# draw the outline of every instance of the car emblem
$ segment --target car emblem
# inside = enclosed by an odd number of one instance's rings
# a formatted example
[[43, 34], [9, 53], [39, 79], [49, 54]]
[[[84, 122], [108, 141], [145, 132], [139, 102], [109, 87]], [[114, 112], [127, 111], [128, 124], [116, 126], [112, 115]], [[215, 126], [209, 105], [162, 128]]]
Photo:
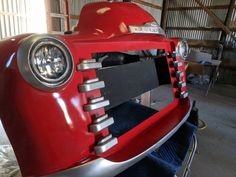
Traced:
[[165, 36], [165, 33], [163, 29], [155, 22], [149, 22], [151, 23], [147, 23], [144, 25], [129, 25], [129, 32], [132, 33], [148, 34], [160, 34]]

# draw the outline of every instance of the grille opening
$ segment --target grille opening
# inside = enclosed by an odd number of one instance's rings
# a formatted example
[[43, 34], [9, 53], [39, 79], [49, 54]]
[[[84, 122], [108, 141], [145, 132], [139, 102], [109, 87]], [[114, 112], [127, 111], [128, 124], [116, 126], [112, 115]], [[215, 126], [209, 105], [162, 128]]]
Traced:
[[[106, 109], [106, 113], [114, 118], [115, 123], [109, 127], [110, 132], [117, 137], [125, 133], [144, 121], [172, 102], [173, 100], [173, 95], [171, 90], [169, 70], [166, 57], [163, 55], [164, 51], [156, 50], [140, 50], [138, 51], [117, 52], [101, 53], [97, 53], [93, 55], [93, 58], [102, 63], [102, 68], [97, 71], [97, 77], [101, 80], [105, 82], [105, 88], [101, 89], [101, 95], [110, 101], [110, 105]], [[158, 94], [160, 89], [164, 94]]]

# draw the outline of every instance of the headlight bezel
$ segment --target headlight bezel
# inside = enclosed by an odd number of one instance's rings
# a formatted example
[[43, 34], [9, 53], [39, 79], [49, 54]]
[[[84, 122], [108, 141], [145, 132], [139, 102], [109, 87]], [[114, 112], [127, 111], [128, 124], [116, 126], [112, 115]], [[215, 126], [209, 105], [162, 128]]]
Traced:
[[[71, 78], [73, 74], [73, 70], [74, 66], [73, 59], [69, 49], [68, 48], [63, 42], [56, 37], [51, 35], [32, 35], [25, 39], [21, 44], [18, 50], [17, 55], [17, 62], [19, 70], [24, 79], [30, 84], [34, 87], [45, 91], [54, 91], [61, 88], [67, 84]], [[44, 77], [37, 72], [36, 66], [34, 66], [32, 56], [36, 53], [39, 48], [43, 46], [44, 45], [50, 45], [55, 47], [59, 49], [62, 53], [65, 58], [67, 65], [67, 67], [64, 73], [57, 79], [48, 79]]]
[[[186, 39], [183, 39], [179, 41], [176, 46], [175, 52], [177, 56], [178, 58], [179, 56], [182, 60], [186, 60], [189, 54], [189, 47], [188, 43]], [[183, 43], [185, 46], [186, 47], [184, 53], [186, 54], [182, 54], [179, 50], [179, 48]]]

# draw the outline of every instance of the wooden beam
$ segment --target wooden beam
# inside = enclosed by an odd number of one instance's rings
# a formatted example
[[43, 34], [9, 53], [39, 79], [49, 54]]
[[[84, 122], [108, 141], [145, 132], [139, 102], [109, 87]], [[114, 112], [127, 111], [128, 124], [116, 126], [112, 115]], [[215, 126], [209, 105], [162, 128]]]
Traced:
[[50, 17], [59, 18], [65, 18], [69, 15], [58, 13], [50, 13]]
[[[178, 11], [193, 10], [199, 10], [203, 9], [199, 6], [200, 7], [173, 7], [167, 9], [170, 11]], [[206, 8], [211, 9], [228, 9], [229, 7], [229, 5], [216, 5], [214, 6], [205, 6]]]
[[70, 18], [75, 20], [79, 20], [79, 15], [76, 15], [72, 14], [71, 13]]
[[235, 0], [231, 0], [230, 3], [228, 11], [226, 17], [225, 21], [225, 25], [228, 27], [230, 27], [231, 18], [235, 7], [235, 5], [234, 5], [236, 2]]
[[236, 21], [231, 21], [229, 25], [230, 28], [236, 28]]
[[202, 27], [167, 27], [167, 30], [189, 30], [187, 31], [191, 30], [204, 31], [220, 31], [223, 29], [219, 28], [211, 27], [212, 28]]
[[52, 33], [52, 25], [51, 10], [51, 5], [50, 1], [46, 0], [44, 0], [46, 8], [46, 17], [47, 27], [47, 31], [48, 33]]
[[[200, 31], [222, 31], [222, 30], [221, 28], [211, 27], [210, 28], [204, 27], [167, 27], [166, 30], [180, 30], [195, 31], [193, 30]], [[236, 31], [236, 28], [232, 27], [233, 28], [229, 28], [232, 32]]]
[[201, 1], [199, 0], [195, 0], [196, 3], [210, 16], [214, 22], [216, 26], [220, 28], [232, 37], [232, 39], [236, 40], [236, 38], [233, 34], [232, 36], [232, 33], [228, 27], [224, 25], [224, 24], [212, 11], [205, 7]]
[[219, 41], [217, 40], [201, 40], [191, 39], [187, 39], [189, 46], [195, 48], [203, 47], [208, 48], [217, 48], [219, 44]]
[[71, 0], [65, 0], [65, 11], [67, 16], [66, 17], [66, 30], [69, 31], [70, 31], [71, 26], [70, 11], [71, 4]]
[[168, 14], [169, 0], [164, 0], [163, 3], [163, 7], [161, 21], [161, 26], [165, 32], [166, 30], [167, 24]]
[[141, 0], [132, 0], [132, 2], [146, 6], [160, 10], [162, 10], [162, 7], [158, 5], [154, 4]]
[[[231, 18], [233, 14], [235, 2], [235, 0], [230, 0], [229, 8], [227, 13], [226, 16], [224, 24], [225, 25], [228, 27], [230, 27]], [[226, 40], [227, 33], [223, 31], [222, 35], [221, 33], [221, 37], [220, 41], [224, 44]]]

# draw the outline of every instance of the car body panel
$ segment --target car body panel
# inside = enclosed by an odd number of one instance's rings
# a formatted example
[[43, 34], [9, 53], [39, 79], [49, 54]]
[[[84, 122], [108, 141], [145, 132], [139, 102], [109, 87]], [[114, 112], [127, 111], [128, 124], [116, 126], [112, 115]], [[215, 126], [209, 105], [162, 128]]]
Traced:
[[[179, 88], [174, 87], [178, 79], [172, 75], [176, 71], [173, 66], [174, 58], [167, 58], [171, 79], [174, 101], [164, 109], [159, 112], [128, 132], [118, 138], [118, 144], [106, 152], [98, 155], [95, 153], [93, 148], [99, 139], [109, 134], [108, 129], [95, 134], [87, 130], [92, 121], [92, 116], [97, 115], [102, 115], [106, 112], [103, 108], [93, 111], [88, 112], [84, 111], [84, 105], [88, 103], [88, 98], [101, 96], [100, 90], [95, 90], [84, 93], [78, 92], [78, 85], [83, 84], [84, 80], [96, 78], [96, 70], [78, 71], [76, 67], [81, 61], [91, 59], [93, 54], [97, 52], [103, 52], [124, 51], [148, 49], [165, 49], [166, 54], [173, 52], [178, 41], [177, 39], [167, 39], [164, 35], [150, 34], [130, 34], [127, 30], [121, 31], [120, 24], [124, 24], [126, 28], [130, 25], [142, 25], [148, 22], [152, 22], [154, 18], [137, 6], [131, 3], [116, 3], [105, 2], [87, 5], [82, 12], [81, 19], [76, 32], [70, 35], [55, 35], [54, 37], [63, 42], [69, 49], [72, 55], [74, 63], [73, 75], [70, 80], [63, 88], [53, 91], [46, 91], [37, 89], [24, 80], [17, 65], [17, 55], [20, 45], [31, 36], [36, 34], [31, 34], [21, 35], [0, 41], [0, 116], [5, 129], [13, 147], [24, 177], [34, 177], [52, 174], [53, 173], [80, 165], [88, 163], [99, 158], [103, 158], [115, 163], [129, 160], [137, 156], [150, 147], [154, 145], [179, 124], [189, 111], [190, 107], [190, 103], [189, 98], [183, 99], [179, 98]], [[184, 72], [184, 65], [178, 69]], [[176, 61], [183, 62], [180, 58], [176, 57]], [[99, 35], [93, 33], [95, 28]], [[121, 9], [123, 13], [117, 14]], [[187, 91], [184, 87], [182, 91]], [[88, 15], [91, 19], [87, 20]], [[98, 22], [99, 18], [103, 19]], [[139, 18], [135, 17], [139, 14]]]

